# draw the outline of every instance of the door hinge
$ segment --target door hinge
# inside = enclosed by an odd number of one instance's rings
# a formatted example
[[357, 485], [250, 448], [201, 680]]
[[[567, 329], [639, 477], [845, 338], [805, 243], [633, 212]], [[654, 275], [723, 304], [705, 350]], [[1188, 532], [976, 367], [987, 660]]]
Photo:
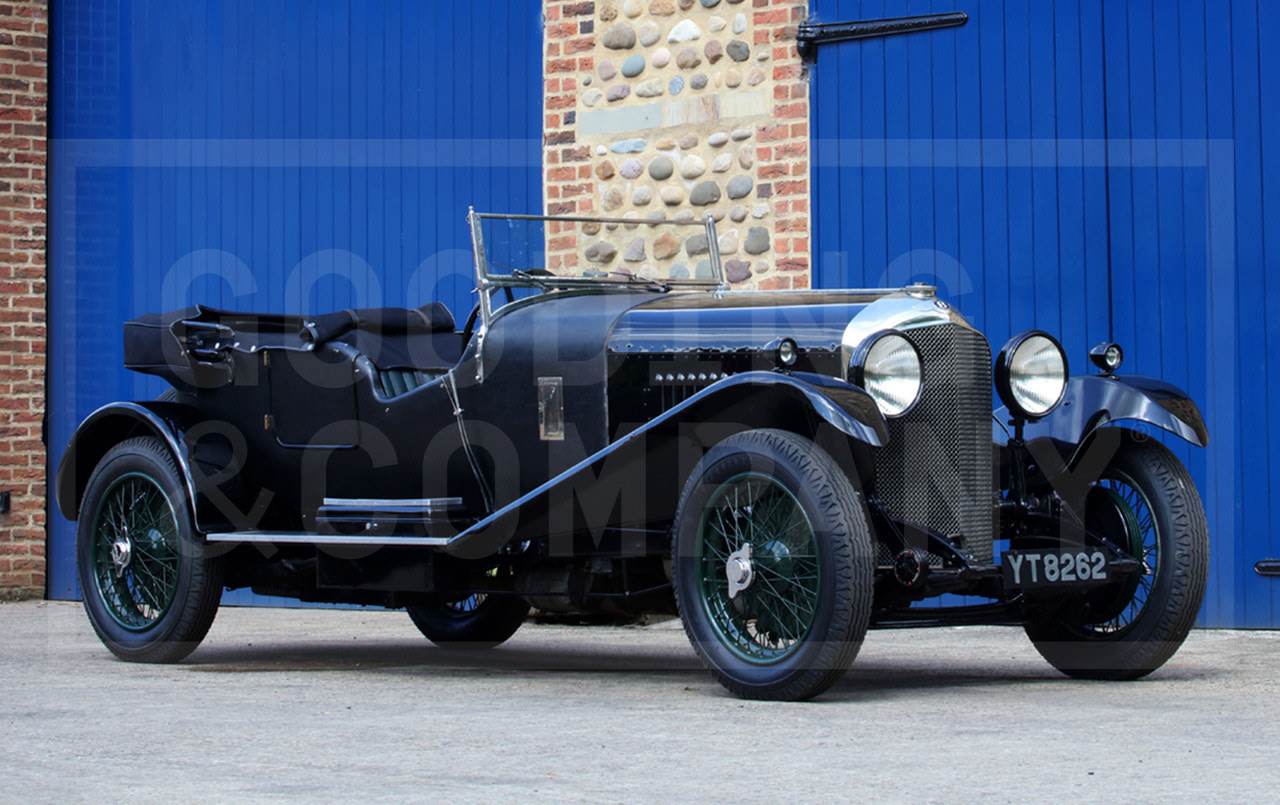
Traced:
[[796, 38], [798, 52], [804, 64], [811, 65], [815, 63], [817, 46], [821, 44], [872, 38], [961, 26], [967, 23], [968, 15], [962, 11], [945, 13], [894, 18], [831, 23], [805, 23], [798, 26]]

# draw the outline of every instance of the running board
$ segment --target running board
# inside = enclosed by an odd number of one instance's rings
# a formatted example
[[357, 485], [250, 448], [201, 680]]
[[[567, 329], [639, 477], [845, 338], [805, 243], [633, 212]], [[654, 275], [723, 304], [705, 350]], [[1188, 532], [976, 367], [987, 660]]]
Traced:
[[405, 546], [438, 548], [447, 546], [451, 540], [445, 537], [407, 536], [400, 537], [390, 536], [323, 534], [309, 532], [246, 531], [240, 532], [209, 533], [206, 538], [210, 542], [233, 542], [265, 544], [291, 544], [357, 546]]
[[316, 515], [314, 528], [319, 534], [346, 537], [384, 538], [391, 542], [390, 538], [396, 537], [395, 544], [408, 544], [401, 541], [443, 532], [453, 534], [475, 520], [465, 518], [465, 510], [460, 497], [415, 499], [325, 498]]

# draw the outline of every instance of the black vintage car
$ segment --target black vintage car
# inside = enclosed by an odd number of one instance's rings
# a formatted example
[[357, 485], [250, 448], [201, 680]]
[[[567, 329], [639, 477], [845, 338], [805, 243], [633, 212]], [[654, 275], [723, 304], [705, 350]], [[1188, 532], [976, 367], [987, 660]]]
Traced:
[[[298, 316], [235, 313], [196, 307], [125, 324], [125, 364], [173, 385], [160, 400], [106, 405], [83, 422], [67, 449], [56, 483], [61, 512], [78, 523], [77, 557], [86, 610], [104, 644], [126, 661], [173, 662], [185, 657], [207, 633], [224, 588], [248, 587], [268, 595], [403, 608], [432, 642], [493, 647], [511, 636], [530, 613], [678, 613], [702, 662], [733, 693], [752, 698], [804, 699], [825, 690], [850, 666], [869, 627], [1020, 623], [1048, 661], [1071, 676], [1130, 680], [1152, 672], [1174, 654], [1196, 618], [1206, 582], [1208, 527], [1188, 471], [1149, 431], [1161, 429], [1200, 446], [1209, 439], [1199, 411], [1183, 392], [1152, 378], [1119, 374], [1121, 348], [1103, 343], [1089, 355], [1098, 373], [1069, 376], [1067, 355], [1051, 334], [1025, 331], [992, 356], [987, 340], [927, 285], [891, 290], [734, 292], [724, 282], [714, 223], [472, 215], [478, 302], [460, 327], [444, 305]], [[665, 227], [706, 250], [698, 266], [611, 270], [610, 249], [587, 247], [610, 236], [644, 238]], [[544, 257], [571, 230], [584, 261]], [[993, 386], [1005, 406], [993, 412]]]

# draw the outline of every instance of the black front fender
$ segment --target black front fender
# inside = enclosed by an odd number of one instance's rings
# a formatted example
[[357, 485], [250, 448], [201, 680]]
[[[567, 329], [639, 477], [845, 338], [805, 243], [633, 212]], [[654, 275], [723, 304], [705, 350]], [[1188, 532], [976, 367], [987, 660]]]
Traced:
[[[1118, 376], [1090, 375], [1071, 377], [1062, 402], [1054, 412], [1037, 422], [1027, 424], [1024, 436], [1028, 440], [1048, 437], [1058, 441], [1079, 445], [1101, 427], [1117, 421], [1141, 421], [1170, 432], [1197, 446], [1204, 447], [1209, 443], [1208, 430], [1197, 406], [1184, 391], [1159, 379], [1138, 375]], [[1008, 419], [1007, 411], [1002, 410], [998, 415], [1003, 421]]]
[[849, 436], [874, 447], [881, 447], [887, 444], [889, 437], [886, 423], [875, 402], [865, 390], [837, 378], [805, 372], [786, 373], [762, 371], [754, 371], [735, 375], [710, 386], [683, 404], [672, 409], [657, 421], [668, 418], [683, 419], [689, 421], [712, 421], [735, 417], [754, 427], [778, 426], [785, 423], [759, 422], [746, 410], [759, 411], [761, 402], [769, 398], [783, 401], [789, 416], [795, 416], [796, 406], [807, 410]]
[[[817, 432], [824, 422], [856, 441], [872, 447], [883, 447], [889, 439], [886, 423], [873, 399], [864, 390], [836, 378], [813, 374], [756, 371], [737, 374], [709, 386], [651, 420], [619, 436], [610, 445], [499, 508], [448, 541], [445, 552], [469, 560], [493, 555], [514, 539], [562, 534], [556, 522], [569, 523], [597, 532], [609, 526], [638, 528], [671, 519], [688, 471], [706, 448], [732, 433], [753, 428], [778, 428]], [[605, 503], [596, 519], [572, 520], [572, 496], [565, 491]], [[631, 508], [635, 516], [628, 517], [625, 504], [615, 510], [612, 502], [638, 487], [645, 487], [644, 505]], [[678, 447], [685, 436], [693, 439], [698, 445], [680, 461]], [[646, 467], [661, 468], [651, 475]], [[647, 483], [636, 481], [637, 472]]]

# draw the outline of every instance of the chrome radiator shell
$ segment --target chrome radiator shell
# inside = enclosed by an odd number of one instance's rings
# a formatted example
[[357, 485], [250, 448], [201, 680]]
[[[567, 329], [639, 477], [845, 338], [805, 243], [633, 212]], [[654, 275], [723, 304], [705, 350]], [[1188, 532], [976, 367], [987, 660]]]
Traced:
[[[888, 420], [890, 442], [876, 453], [876, 474], [872, 492], [889, 516], [952, 538], [963, 537], [959, 547], [974, 562], [985, 564], [993, 562], [993, 480], [991, 351], [985, 337], [961, 323], [941, 323], [911, 328], [903, 333], [918, 349], [922, 359], [923, 386], [919, 400], [905, 415]], [[907, 534], [909, 544], [916, 544], [922, 537]]]

